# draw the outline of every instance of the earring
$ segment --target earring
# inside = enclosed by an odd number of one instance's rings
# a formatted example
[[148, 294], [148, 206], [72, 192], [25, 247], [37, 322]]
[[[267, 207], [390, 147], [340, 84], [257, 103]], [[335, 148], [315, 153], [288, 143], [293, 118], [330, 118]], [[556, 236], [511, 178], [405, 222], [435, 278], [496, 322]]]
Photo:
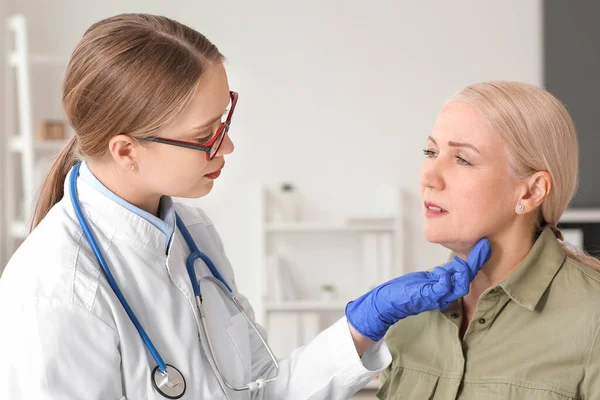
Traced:
[[135, 164], [132, 164], [131, 167], [131, 171], [134, 171], [135, 167]]
[[525, 206], [521, 204], [520, 203], [517, 207], [517, 211], [519, 212], [523, 212], [525, 210]]

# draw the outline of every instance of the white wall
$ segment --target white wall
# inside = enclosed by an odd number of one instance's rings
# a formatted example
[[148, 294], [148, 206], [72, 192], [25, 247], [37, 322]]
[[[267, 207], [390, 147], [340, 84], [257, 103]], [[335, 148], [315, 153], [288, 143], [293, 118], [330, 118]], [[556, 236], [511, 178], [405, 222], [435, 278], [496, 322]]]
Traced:
[[227, 57], [231, 88], [240, 92], [240, 101], [230, 133], [237, 147], [211, 195], [198, 201], [211, 215], [221, 233], [238, 277], [238, 285], [254, 302], [259, 297], [254, 284], [254, 266], [252, 192], [258, 184], [274, 185], [282, 181], [295, 181], [310, 203], [313, 215], [338, 215], [359, 209], [374, 189], [381, 185], [398, 184], [406, 188], [414, 198], [410, 233], [412, 240], [408, 258], [411, 269], [429, 268], [443, 261], [447, 253], [444, 249], [426, 242], [422, 237], [418, 192], [418, 171], [423, 158], [421, 150], [443, 100], [465, 85], [477, 81], [493, 79], [512, 79], [542, 84], [542, 52], [541, 1], [504, 0], [484, 2], [477, 0], [417, 2], [392, 0], [373, 2], [355, 0], [337, 1], [212, 1], [108, 0], [100, 2], [19, 0], [16, 9], [27, 14], [32, 30], [32, 49], [68, 55], [87, 27], [98, 19], [120, 12], [147, 12], [163, 14], [189, 24], [212, 39]]

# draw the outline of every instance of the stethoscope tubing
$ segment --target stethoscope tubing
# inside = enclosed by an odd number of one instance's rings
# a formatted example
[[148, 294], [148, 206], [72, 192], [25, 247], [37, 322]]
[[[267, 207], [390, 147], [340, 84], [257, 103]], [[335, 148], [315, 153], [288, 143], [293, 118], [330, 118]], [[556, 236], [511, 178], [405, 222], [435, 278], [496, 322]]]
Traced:
[[77, 163], [74, 167], [71, 173], [70, 180], [70, 195], [72, 204], [84, 235], [89, 243], [96, 258], [100, 265], [107, 280], [113, 291], [118, 298], [138, 332], [143, 341], [157, 364], [159, 369], [162, 373], [166, 373], [166, 365], [165, 363], [130, 307], [114, 278], [100, 250], [97, 242], [83, 214], [78, 200], [77, 193], [76, 183], [81, 164]]

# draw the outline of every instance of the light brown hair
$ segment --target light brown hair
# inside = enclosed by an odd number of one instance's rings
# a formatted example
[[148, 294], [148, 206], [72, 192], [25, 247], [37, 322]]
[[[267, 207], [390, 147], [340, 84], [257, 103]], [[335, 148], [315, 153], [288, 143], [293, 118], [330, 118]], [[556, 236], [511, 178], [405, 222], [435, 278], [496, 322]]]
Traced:
[[203, 35], [187, 26], [165, 17], [145, 14], [121, 14], [95, 23], [87, 30], [74, 50], [68, 64], [62, 90], [62, 100], [67, 119], [75, 133], [56, 160], [41, 188], [31, 223], [31, 229], [35, 228], [50, 210], [64, 195], [64, 181], [69, 171], [78, 159], [93, 159], [103, 156], [108, 150], [108, 143], [113, 136], [124, 133], [134, 137], [146, 137], [167, 125], [180, 115], [192, 99], [196, 87], [201, 76], [209, 66], [224, 62], [224, 58], [215, 45]]

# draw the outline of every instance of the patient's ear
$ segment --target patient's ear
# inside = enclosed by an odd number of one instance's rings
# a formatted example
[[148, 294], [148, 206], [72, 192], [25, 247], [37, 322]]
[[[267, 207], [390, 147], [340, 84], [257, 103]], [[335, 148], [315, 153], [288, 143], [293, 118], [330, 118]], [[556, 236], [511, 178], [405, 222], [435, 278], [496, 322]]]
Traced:
[[524, 182], [524, 194], [520, 199], [518, 204], [524, 206], [522, 207], [517, 206], [516, 211], [521, 214], [526, 214], [535, 210], [540, 206], [550, 192], [552, 184], [550, 174], [546, 171], [538, 171], [527, 178]]

